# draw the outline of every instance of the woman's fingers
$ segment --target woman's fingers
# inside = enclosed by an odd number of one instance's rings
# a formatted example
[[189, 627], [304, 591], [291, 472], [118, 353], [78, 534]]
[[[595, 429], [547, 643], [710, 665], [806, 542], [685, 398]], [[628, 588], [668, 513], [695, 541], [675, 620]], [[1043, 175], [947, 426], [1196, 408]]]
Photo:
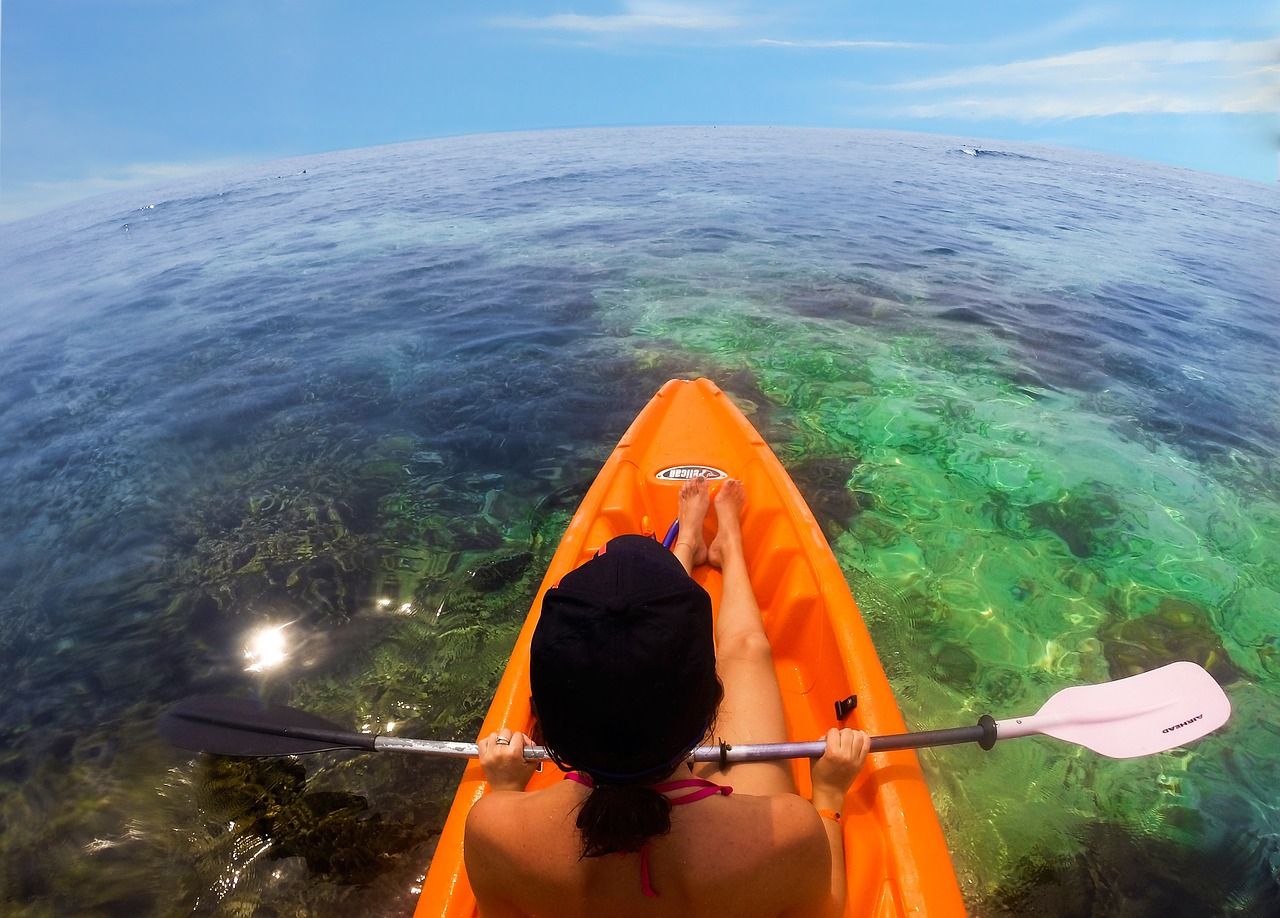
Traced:
[[848, 790], [865, 762], [870, 746], [869, 738], [865, 732], [847, 728], [831, 728], [826, 736], [826, 751], [812, 766], [811, 774], [816, 790], [820, 785], [824, 790], [837, 791], [842, 794]]
[[523, 733], [503, 727], [483, 738], [477, 744], [479, 762], [487, 780], [494, 789], [507, 790], [522, 790], [536, 764], [525, 760], [524, 751], [527, 739]]

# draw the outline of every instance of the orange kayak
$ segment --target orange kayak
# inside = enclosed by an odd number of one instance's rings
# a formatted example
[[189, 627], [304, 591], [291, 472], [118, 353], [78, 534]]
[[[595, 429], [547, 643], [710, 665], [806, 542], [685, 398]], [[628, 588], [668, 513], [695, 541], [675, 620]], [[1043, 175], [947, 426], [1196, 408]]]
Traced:
[[[747, 502], [742, 521], [748, 565], [771, 642], [786, 709], [789, 741], [819, 740], [837, 722], [835, 703], [856, 694], [858, 706], [842, 723], [878, 735], [903, 733], [905, 725], [874, 647], [840, 569], [814, 517], [775, 455], [726, 394], [707, 379], [668, 382], [639, 414], [605, 464], [570, 523], [536, 597], [481, 730], [482, 736], [503, 726], [526, 731], [532, 727], [528, 667], [529, 649], [544, 591], [615, 536], [642, 531], [646, 524], [662, 531], [676, 517], [678, 491], [684, 479], [700, 473], [712, 480], [731, 476], [745, 482]], [[903, 750], [873, 754], [849, 793], [843, 812], [848, 884], [846, 916], [961, 916], [965, 911], [946, 844], [915, 752]], [[487, 790], [479, 764], [472, 759], [464, 773], [415, 910], [415, 918], [470, 918], [478, 913], [463, 865], [463, 829], [470, 808]], [[704, 566], [695, 573], [718, 607], [720, 587], [718, 572]], [[528, 786], [532, 791], [562, 780], [556, 768], [546, 767]], [[792, 762], [800, 793], [810, 792], [807, 761]]]

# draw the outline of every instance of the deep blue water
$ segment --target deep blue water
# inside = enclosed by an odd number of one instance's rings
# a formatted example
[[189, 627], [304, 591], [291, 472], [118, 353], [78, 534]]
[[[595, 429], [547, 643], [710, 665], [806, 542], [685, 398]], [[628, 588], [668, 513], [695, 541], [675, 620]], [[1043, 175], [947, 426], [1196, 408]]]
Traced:
[[[458, 771], [433, 761], [332, 757], [254, 769], [197, 759], [161, 744], [151, 726], [164, 706], [196, 692], [260, 693], [355, 726], [392, 722], [407, 735], [457, 736], [473, 730], [558, 529], [630, 418], [667, 377], [709, 375], [744, 403], [812, 502], [861, 601], [909, 722], [924, 728], [1032, 711], [1056, 689], [1184, 658], [1204, 663], [1226, 686], [1238, 713], [1225, 730], [1185, 751], [1118, 764], [1046, 740], [922, 755], [974, 914], [1272, 914], [1280, 902], [1280, 765], [1280, 555], [1279, 263], [1280, 192], [1271, 186], [1067, 150], [908, 134], [770, 129], [649, 129], [479, 136], [302, 158], [99, 200], [0, 227], [0, 736], [0, 845], [5, 908], [27, 914], [381, 914], [409, 907]], [[287, 658], [264, 668], [252, 634], [282, 627]]]

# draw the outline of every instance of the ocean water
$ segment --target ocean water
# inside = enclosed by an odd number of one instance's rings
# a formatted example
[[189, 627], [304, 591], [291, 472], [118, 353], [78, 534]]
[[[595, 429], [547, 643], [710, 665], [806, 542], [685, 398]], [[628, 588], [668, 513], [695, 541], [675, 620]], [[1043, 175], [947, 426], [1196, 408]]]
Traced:
[[816, 510], [858, 598], [909, 724], [924, 730], [1034, 712], [1055, 691], [1191, 658], [1223, 683], [1236, 712], [1227, 727], [1183, 750], [1118, 762], [1045, 737], [921, 753], [972, 915], [1274, 915], [1280, 910], [1280, 304], [1280, 192], [1275, 187], [1062, 149], [880, 132], [707, 128], [558, 132], [461, 138], [295, 159], [91, 202], [0, 228], [0, 913], [18, 915], [408, 915], [460, 769], [422, 757], [331, 754], [294, 761], [245, 762], [190, 755], [160, 741], [153, 724], [168, 704], [201, 692], [253, 695], [305, 708], [351, 728], [437, 738], [472, 738], [550, 551], [594, 473], [640, 406], [667, 377], [713, 377], [749, 411]]

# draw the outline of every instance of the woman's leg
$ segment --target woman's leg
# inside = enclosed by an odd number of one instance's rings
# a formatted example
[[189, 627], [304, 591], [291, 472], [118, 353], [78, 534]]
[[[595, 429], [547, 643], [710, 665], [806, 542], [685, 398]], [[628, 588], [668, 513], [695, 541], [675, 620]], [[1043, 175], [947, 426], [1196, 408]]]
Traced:
[[710, 494], [706, 478], [696, 477], [683, 483], [680, 490], [678, 516], [679, 527], [677, 540], [672, 547], [672, 552], [691, 576], [695, 566], [706, 563], [708, 551], [703, 530], [703, 526], [710, 504]]
[[[708, 561], [722, 572], [722, 594], [716, 626], [717, 671], [726, 691], [715, 728], [717, 736], [732, 744], [786, 742], [785, 712], [768, 639], [746, 565], [740, 519], [746, 496], [742, 482], [729, 479], [721, 488], [715, 502], [719, 531], [708, 551]], [[740, 792], [759, 795], [796, 792], [791, 767], [787, 761], [733, 764], [723, 771], [716, 764], [702, 770], [710, 778], [732, 784]]]

